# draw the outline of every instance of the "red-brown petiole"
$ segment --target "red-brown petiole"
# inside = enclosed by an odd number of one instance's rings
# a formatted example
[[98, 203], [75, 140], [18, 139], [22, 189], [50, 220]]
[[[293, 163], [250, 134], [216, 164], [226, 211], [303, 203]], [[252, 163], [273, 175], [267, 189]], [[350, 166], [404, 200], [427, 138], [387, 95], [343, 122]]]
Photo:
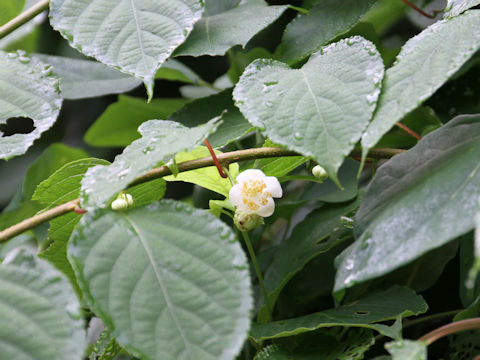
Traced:
[[422, 15], [426, 17], [431, 19], [435, 18], [436, 14], [437, 13], [442, 11], [434, 11], [435, 15], [432, 15], [425, 12], [414, 4], [407, 0], [400, 0], [404, 3]]
[[222, 178], [227, 178], [228, 176], [223, 172], [222, 167], [211, 145], [207, 139], [205, 139], [204, 142], [208, 149], [214, 162], [217, 169], [219, 173]]
[[74, 211], [75, 213], [80, 214], [85, 214], [87, 211], [86, 210], [79, 207], [80, 206], [75, 206]]
[[422, 139], [421, 135], [420, 135], [405, 125], [399, 122], [396, 122], [395, 125], [400, 128], [406, 132], [411, 136], [417, 139], [417, 140], [421, 140]]

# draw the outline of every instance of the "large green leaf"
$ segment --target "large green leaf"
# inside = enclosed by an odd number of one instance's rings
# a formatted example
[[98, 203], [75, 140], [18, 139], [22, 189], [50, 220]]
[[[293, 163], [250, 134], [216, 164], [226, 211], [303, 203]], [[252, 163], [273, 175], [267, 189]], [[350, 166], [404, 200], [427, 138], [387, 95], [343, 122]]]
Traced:
[[[264, 275], [266, 288], [269, 295], [269, 303], [273, 307], [281, 291], [293, 277], [297, 273], [302, 270], [307, 263], [317, 256], [328, 251], [333, 247], [342, 242], [342, 240], [334, 237], [329, 237], [336, 227], [341, 227], [340, 221], [340, 217], [350, 212], [359, 206], [360, 200], [348, 204], [325, 206], [310, 213], [305, 220], [295, 227], [290, 237], [282, 242], [278, 247], [273, 256], [273, 260]], [[261, 308], [260, 312], [266, 311], [265, 307]]]
[[196, 23], [192, 32], [186, 41], [175, 51], [175, 55], [187, 55], [192, 56], [209, 55], [213, 56], [218, 55], [224, 55], [227, 50], [235, 45], [240, 45], [245, 46], [254, 35], [277, 19], [287, 8], [287, 6], [269, 6], [262, 0], [246, 0], [234, 7], [223, 12], [204, 17]]
[[281, 60], [290, 63], [300, 60], [319, 50], [321, 46], [325, 45], [336, 37], [346, 32], [355, 25], [377, 0], [323, 0], [318, 2], [309, 10], [309, 14], [300, 14], [291, 22], [287, 26], [283, 35], [281, 46], [282, 50]]
[[267, 339], [280, 338], [295, 335], [325, 327], [341, 326], [370, 328], [380, 332], [388, 336], [392, 336], [392, 332], [388, 326], [374, 323], [395, 319], [399, 316], [405, 317], [415, 315], [426, 312], [428, 308], [422, 297], [418, 296], [411, 289], [395, 286], [382, 292], [374, 293], [351, 304], [300, 317], [263, 324], [253, 324], [250, 335], [255, 341], [260, 342]]
[[409, 40], [403, 47], [394, 65], [386, 71], [382, 92], [372, 121], [367, 128], [362, 138], [363, 156], [365, 157], [367, 153], [395, 123], [420, 105], [423, 101], [427, 99], [461, 67], [480, 47], [480, 39], [479, 32], [471, 30], [480, 28], [480, 11], [471, 11], [463, 15], [447, 20], [443, 20], [435, 23], [416, 36]]
[[246, 258], [231, 229], [207, 212], [174, 201], [164, 201], [125, 212], [116, 212], [109, 210], [95, 210], [86, 214], [72, 236], [68, 252], [80, 283], [95, 313], [100, 316], [112, 331], [120, 345], [136, 356], [146, 359], [189, 359], [193, 360], [210, 359], [234, 359], [244, 342], [248, 329], [252, 304], [250, 282]]
[[392, 356], [392, 360], [427, 360], [427, 345], [423, 342], [408, 340], [400, 340], [398, 341], [392, 342], [385, 344], [385, 348], [389, 351]]
[[438, 130], [427, 135], [415, 147], [404, 153], [396, 156], [380, 168], [367, 190], [365, 198], [357, 214], [355, 225], [356, 241], [340, 255], [337, 261], [337, 271], [335, 290], [339, 291], [360, 282], [380, 276], [412, 261], [431, 250], [440, 246], [474, 228], [474, 217], [467, 215], [476, 213], [477, 199], [480, 194], [480, 163], [478, 155], [480, 148], [480, 116], [459, 116]]
[[383, 76], [383, 63], [373, 44], [360, 37], [353, 37], [328, 46], [313, 55], [301, 69], [292, 69], [280, 62], [269, 60], [256, 60], [247, 67], [234, 90], [234, 97], [236, 104], [251, 123], [263, 130], [268, 137], [273, 141], [305, 155], [314, 157], [326, 170], [332, 179], [337, 180], [336, 173], [344, 158], [353, 148], [370, 120], [378, 97]]
[[102, 96], [109, 94], [116, 94], [129, 91], [141, 84], [141, 81], [135, 78], [108, 67], [100, 63], [93, 61], [76, 59], [58, 56], [54, 56], [41, 54], [34, 54], [33, 56], [48, 64], [52, 65], [55, 71], [62, 79], [60, 84], [62, 95], [65, 99], [78, 99]]
[[138, 129], [142, 137], [124, 149], [123, 153], [117, 156], [112, 164], [108, 166], [96, 166], [88, 170], [86, 175], [82, 181], [82, 203], [86, 208], [105, 207], [115, 194], [123, 189], [135, 179], [160, 163], [165, 163], [172, 159], [178, 152], [187, 151], [195, 147], [217, 128], [219, 119], [215, 118], [207, 123], [194, 128], [188, 128], [171, 121], [157, 120], [151, 120], [144, 123]]
[[154, 99], [148, 104], [144, 99], [132, 97], [125, 95], [120, 95], [117, 102], [110, 105], [88, 130], [84, 137], [85, 142], [93, 146], [106, 147], [117, 147], [126, 146], [141, 136], [136, 129], [145, 121], [156, 118], [164, 119], [187, 103], [187, 100], [179, 98], [170, 98]]
[[33, 122], [34, 130], [27, 134], [16, 133], [10, 136], [4, 136], [0, 131], [0, 159], [7, 159], [19, 155], [24, 154], [37, 138], [52, 126], [58, 116], [62, 102], [59, 87], [59, 79], [53, 72], [50, 66], [43, 63], [36, 59], [29, 58], [23, 52], [15, 53], [6, 53], [0, 50], [0, 124], [5, 124], [9, 118], [21, 117], [30, 118]]
[[444, 17], [449, 18], [447, 17], [452, 17], [456, 16], [460, 14], [466, 10], [480, 4], [480, 0], [448, 0], [447, 5], [445, 9]]
[[154, 76], [157, 69], [172, 53], [174, 49], [184, 41], [192, 29], [194, 24], [201, 16], [203, 8], [201, 0], [121, 0], [117, 1], [103, 0], [92, 0], [88, 1], [74, 0], [50, 0], [50, 21], [53, 27], [57, 30], [69, 41], [72, 46], [88, 56], [93, 57], [105, 64], [142, 79], [146, 85], [149, 98], [153, 95]]
[[238, 109], [234, 105], [232, 98], [232, 90], [228, 89], [219, 93], [203, 98], [195, 100], [185, 106], [177, 112], [171, 115], [169, 119], [190, 127], [199, 125], [205, 123], [214, 117], [222, 114], [222, 122], [216, 131], [210, 135], [208, 139], [213, 147], [218, 147], [223, 146], [234, 140], [244, 135], [252, 129], [251, 125], [242, 115]]
[[[229, 191], [232, 186], [229, 179], [221, 177], [216, 167], [212, 166], [180, 173], [175, 176], [171, 175], [164, 178], [167, 181], [180, 181], [189, 182], [200, 186], [228, 197]], [[182, 162], [210, 156], [209, 150], [205, 147], [199, 147], [189, 152], [182, 152], [176, 155], [175, 159], [178, 164]], [[239, 167], [238, 163], [229, 164], [229, 171], [232, 178], [235, 179], [239, 173]], [[216, 154], [221, 154], [221, 151], [215, 151]]]
[[82, 360], [85, 349], [85, 335], [84, 324], [79, 303], [70, 285], [63, 275], [50, 265], [42, 260], [37, 259], [23, 250], [17, 253], [18, 249], [7, 255], [7, 259], [0, 267], [0, 282], [2, 291], [0, 293], [0, 315], [2, 319], [2, 325], [0, 329], [0, 353], [3, 359], [28, 360], [49, 360], [53, 359], [72, 360]]

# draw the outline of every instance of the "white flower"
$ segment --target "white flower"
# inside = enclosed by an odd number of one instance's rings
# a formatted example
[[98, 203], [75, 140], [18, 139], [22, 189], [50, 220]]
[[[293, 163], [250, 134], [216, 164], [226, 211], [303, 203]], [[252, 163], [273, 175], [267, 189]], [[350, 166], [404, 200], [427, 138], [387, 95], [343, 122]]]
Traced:
[[273, 214], [275, 206], [273, 199], [273, 197], [278, 198], [282, 196], [282, 189], [277, 178], [273, 176], [266, 176], [261, 170], [255, 169], [250, 169], [244, 171], [238, 175], [236, 179], [238, 183], [232, 187], [229, 193], [229, 197], [232, 204], [238, 208], [236, 210], [247, 214], [255, 214], [263, 217], [267, 217]]

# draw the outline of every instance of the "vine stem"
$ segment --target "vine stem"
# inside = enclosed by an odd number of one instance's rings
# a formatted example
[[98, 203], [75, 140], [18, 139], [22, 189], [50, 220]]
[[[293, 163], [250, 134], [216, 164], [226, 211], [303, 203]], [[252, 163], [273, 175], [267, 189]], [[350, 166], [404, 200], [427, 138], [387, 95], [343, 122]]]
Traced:
[[[75, 199], [33, 216], [0, 232], [0, 243], [8, 240], [36, 226], [72, 211], [78, 210], [79, 199]], [[229, 163], [264, 158], [294, 156], [302, 156], [292, 151], [277, 147], [265, 147], [263, 148], [254, 148], [229, 152], [217, 155], [218, 160], [222, 163], [228, 166]], [[164, 165], [149, 171], [144, 175], [134, 180], [128, 187], [130, 187], [172, 174], [170, 169]], [[183, 172], [216, 165], [211, 157], [197, 159], [188, 161], [177, 164], [178, 168], [178, 172]], [[387, 159], [405, 151], [400, 149], [379, 148], [375, 148], [370, 150], [367, 156], [373, 158]], [[361, 152], [361, 148], [356, 148], [351, 152], [352, 156], [360, 156]]]
[[267, 310], [267, 322], [271, 322], [272, 318], [272, 311], [269, 300], [262, 273], [256, 258], [255, 252], [252, 245], [249, 237], [247, 232], [241, 231], [244, 240], [246, 245], [256, 273], [259, 283], [261, 289], [264, 297], [265, 303]]
[[418, 341], [425, 341], [428, 346], [437, 340], [445, 336], [458, 332], [469, 330], [480, 329], [480, 318], [470, 318], [472, 319], [467, 319], [451, 323], [443, 326], [434, 330], [419, 338]]
[[4, 37], [20, 27], [44, 11], [48, 9], [49, 5], [49, 0], [42, 0], [37, 3], [11, 20], [2, 26], [0, 28], [0, 39]]

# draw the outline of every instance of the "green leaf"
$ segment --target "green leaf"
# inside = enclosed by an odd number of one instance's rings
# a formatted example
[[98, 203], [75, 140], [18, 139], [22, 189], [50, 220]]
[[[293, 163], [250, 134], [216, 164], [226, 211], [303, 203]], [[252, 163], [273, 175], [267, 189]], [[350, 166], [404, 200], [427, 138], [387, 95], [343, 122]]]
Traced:
[[61, 204], [78, 198], [80, 194], [81, 182], [82, 179], [89, 168], [98, 165], [109, 165], [110, 163], [105, 160], [93, 158], [83, 158], [85, 159], [76, 160], [68, 163], [63, 166], [38, 185], [31, 199], [47, 205], [47, 208], [51, 208]]
[[[38, 185], [33, 195], [32, 199], [46, 205], [46, 209], [53, 207], [72, 200], [78, 198], [80, 192], [81, 180], [88, 168], [100, 164], [104, 165], [109, 163], [108, 161], [92, 158], [87, 158], [74, 161], [66, 164], [55, 172], [49, 177]], [[40, 252], [38, 256], [48, 261], [67, 276], [70, 282], [79, 296], [82, 294], [78, 286], [75, 275], [66, 255], [66, 248], [68, 240], [74, 228], [82, 216], [74, 212], [71, 212], [51, 220], [48, 235], [51, 244], [44, 250]]]
[[120, 345], [137, 357], [149, 359], [233, 359], [243, 345], [249, 324], [252, 304], [250, 282], [246, 258], [231, 229], [208, 213], [174, 201], [164, 201], [140, 208], [135, 208], [126, 212], [115, 212], [108, 210], [88, 211], [72, 236], [68, 252], [80, 283], [92, 308], [112, 331]]
[[8, 159], [15, 156], [24, 154], [37, 138], [53, 125], [59, 113], [62, 102], [59, 87], [59, 79], [53, 72], [50, 67], [36, 59], [32, 59], [26, 56], [24, 52], [14, 53], [6, 53], [0, 50], [0, 124], [6, 124], [8, 119], [18, 117], [30, 118], [33, 122], [34, 130], [27, 134], [19, 133], [4, 137], [0, 130], [0, 159]]
[[345, 0], [341, 1], [333, 0], [324, 0], [316, 2], [314, 6], [309, 10], [309, 14], [298, 14], [296, 18], [288, 24], [283, 35], [281, 46], [283, 51], [281, 55], [281, 60], [290, 63], [294, 63], [310, 55], [335, 38], [351, 29], [372, 6], [377, 0]]
[[427, 99], [461, 67], [480, 47], [480, 37], [473, 29], [480, 27], [480, 11], [470, 11], [469, 13], [447, 20], [438, 21], [410, 40], [404, 45], [394, 65], [386, 71], [382, 92], [372, 121], [368, 126], [362, 138], [363, 157], [365, 157], [369, 149], [373, 147], [390, 128], [397, 122]]
[[427, 360], [427, 347], [425, 343], [417, 341], [409, 340], [400, 340], [398, 341], [392, 342], [385, 344], [385, 347], [389, 352], [392, 356], [392, 360]]
[[161, 79], [173, 81], [179, 81], [187, 83], [196, 84], [205, 82], [194, 72], [188, 67], [179, 61], [171, 58], [164, 63], [162, 65], [156, 72], [155, 79]]
[[3, 359], [30, 360], [51, 359], [82, 360], [85, 347], [85, 333], [83, 319], [79, 303], [70, 285], [61, 273], [44, 261], [37, 259], [25, 251], [17, 249], [6, 257], [9, 259], [0, 266], [0, 281], [2, 290], [0, 294], [0, 315], [2, 319], [0, 350]]
[[24, 6], [25, 2], [25, 0], [3, 0], [0, 4], [0, 25], [2, 25], [8, 22], [8, 21], [12, 19], [20, 13]]
[[262, 0], [247, 0], [224, 12], [204, 17], [196, 23], [192, 32], [188, 38], [175, 52], [175, 56], [185, 55], [192, 56], [209, 55], [213, 56], [218, 55], [224, 55], [228, 49], [236, 45], [240, 45], [245, 46], [252, 37], [261, 30], [276, 20], [287, 8], [287, 6], [269, 6]]
[[[192, 183], [218, 193], [227, 197], [232, 186], [228, 178], [225, 179], [220, 176], [217, 167], [213, 166], [179, 173], [175, 176], [173, 175], [163, 178], [167, 181], [182, 181]], [[204, 157], [209, 157], [210, 153], [206, 147], [199, 147], [189, 152], [181, 152], [175, 156], [176, 163], [179, 163]], [[238, 163], [229, 164], [229, 171], [232, 178], [235, 179], [239, 173], [239, 167]], [[216, 154], [221, 154], [221, 151], [215, 151]]]
[[205, 0], [205, 9], [204, 16], [210, 16], [224, 12], [236, 6], [240, 1], [241, 0], [224, 0], [220, 1], [216, 0]]
[[379, 168], [367, 191], [365, 198], [357, 214], [355, 225], [356, 241], [337, 258], [337, 270], [335, 292], [367, 280], [380, 276], [411, 262], [429, 251], [439, 247], [473, 228], [475, 223], [472, 215], [477, 210], [477, 199], [480, 194], [480, 164], [478, 156], [480, 149], [480, 116], [462, 116], [456, 118], [437, 130], [424, 137], [415, 147], [404, 153], [396, 156]]
[[66, 99], [78, 99], [102, 96], [109, 94], [116, 94], [129, 91], [141, 84], [141, 81], [135, 78], [108, 67], [98, 62], [64, 57], [39, 54], [34, 54], [33, 57], [37, 58], [46, 63], [52, 65], [56, 73], [62, 78], [60, 86], [62, 95]]
[[[343, 227], [340, 223], [340, 217], [359, 207], [360, 199], [357, 200], [348, 204], [325, 206], [312, 212], [298, 225], [294, 229], [290, 237], [280, 244], [274, 254], [273, 260], [264, 275], [266, 289], [269, 295], [269, 303], [273, 307], [281, 291], [294, 276], [297, 273], [302, 270], [307, 263], [317, 256], [328, 251], [335, 246], [344, 240], [329, 236], [336, 227]], [[266, 310], [264, 305], [259, 312], [263, 318], [263, 314]]]
[[269, 339], [280, 338], [295, 335], [325, 327], [341, 326], [370, 328], [388, 336], [393, 336], [386, 325], [376, 323], [397, 318], [399, 316], [405, 317], [415, 315], [426, 312], [428, 308], [422, 297], [417, 295], [411, 289], [395, 286], [382, 292], [374, 293], [351, 304], [295, 318], [263, 324], [253, 324], [249, 334], [257, 343]]
[[109, 66], [115, 67], [121, 71], [137, 77], [143, 80], [147, 89], [149, 100], [153, 95], [154, 76], [158, 68], [172, 53], [174, 49], [184, 41], [192, 29], [194, 24], [201, 16], [203, 9], [202, 2], [198, 0], [144, 0], [140, 1], [124, 0], [115, 1], [103, 0], [92, 0], [87, 2], [78, 0], [51, 0], [50, 5], [50, 24], [68, 40], [71, 46]]
[[16, 198], [12, 202], [4, 211], [0, 216], [0, 230], [21, 221], [43, 209], [45, 206], [31, 199], [38, 185], [66, 163], [76, 160], [84, 158], [88, 156], [83, 150], [71, 148], [62, 144], [52, 144], [41, 155], [28, 169], [21, 188]]
[[[265, 347], [261, 352], [257, 354], [254, 360], [315, 360], [319, 359], [324, 360], [359, 360], [364, 358], [364, 354], [374, 343], [374, 338], [371, 330], [365, 329], [350, 329], [343, 337], [341, 330], [338, 336], [339, 329], [333, 329], [328, 332], [325, 330], [316, 332], [310, 336], [297, 336], [291, 340], [297, 342], [296, 346], [292, 349], [285, 344], [275, 344]], [[302, 337], [301, 341], [296, 339]]]
[[195, 147], [218, 127], [218, 118], [214, 118], [207, 123], [194, 128], [188, 128], [171, 121], [157, 120], [152, 120], [142, 123], [138, 130], [142, 136], [124, 149], [123, 153], [117, 156], [112, 164], [108, 166], [96, 166], [88, 170], [86, 175], [82, 182], [82, 190], [81, 194], [82, 204], [87, 210], [97, 207], [105, 207], [117, 193], [125, 188], [134, 180], [162, 162], [166, 163], [175, 156], [178, 152], [187, 151]]
[[242, 115], [238, 109], [234, 106], [232, 98], [232, 90], [228, 89], [216, 94], [190, 102], [177, 112], [170, 116], [169, 120], [175, 121], [189, 127], [197, 126], [206, 122], [216, 116], [222, 115], [222, 122], [216, 131], [208, 137], [209, 141], [213, 147], [218, 147], [223, 146], [239, 138], [252, 130], [252, 126]]
[[247, 120], [264, 131], [271, 140], [306, 156], [312, 156], [322, 165], [333, 180], [337, 180], [337, 170], [357, 142], [371, 117], [378, 96], [383, 75], [383, 63], [373, 44], [359, 37], [353, 37], [328, 46], [312, 56], [301, 69], [291, 69], [282, 63], [270, 60], [256, 60], [248, 66], [234, 89], [234, 99]]
[[152, 202], [160, 200], [164, 196], [166, 189], [166, 181], [163, 179], [156, 179], [151, 181], [150, 181], [128, 188], [126, 192], [132, 195], [134, 202], [133, 206], [138, 207], [150, 204]]
[[144, 99], [132, 97], [125, 95], [119, 95], [117, 102], [110, 105], [107, 108], [89, 129], [85, 135], [84, 139], [87, 144], [100, 147], [122, 147], [127, 145], [141, 136], [136, 129], [145, 121], [155, 118], [165, 119], [172, 113], [179, 109], [189, 101], [178, 98], [153, 99], [149, 104]]
[[458, 15], [470, 8], [471, 8], [480, 4], [480, 0], [448, 0], [446, 8], [445, 7], [444, 17], [447, 18], [453, 17]]

